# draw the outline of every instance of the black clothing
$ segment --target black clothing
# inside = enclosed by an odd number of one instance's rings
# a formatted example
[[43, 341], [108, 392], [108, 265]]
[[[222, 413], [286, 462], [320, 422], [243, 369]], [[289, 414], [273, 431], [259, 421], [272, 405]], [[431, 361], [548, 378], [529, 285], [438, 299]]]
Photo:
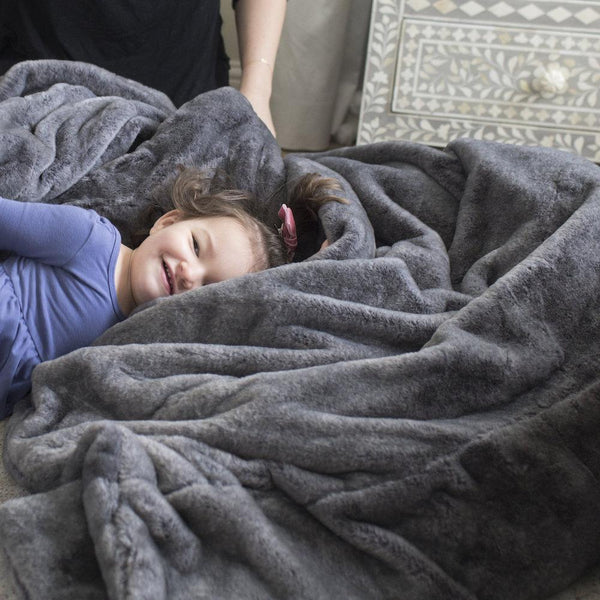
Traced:
[[177, 106], [203, 92], [227, 84], [229, 64], [221, 35], [220, 0], [0, 0], [0, 75], [17, 62], [24, 60], [50, 58], [81, 61], [92, 63], [165, 92]]

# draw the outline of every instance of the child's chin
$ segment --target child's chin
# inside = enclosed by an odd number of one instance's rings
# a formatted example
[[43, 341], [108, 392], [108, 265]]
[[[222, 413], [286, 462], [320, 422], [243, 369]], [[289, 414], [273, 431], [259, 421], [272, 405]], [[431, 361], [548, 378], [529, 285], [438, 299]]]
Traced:
[[147, 303], [161, 298], [165, 298], [169, 296], [169, 294], [165, 292], [151, 292], [146, 294], [145, 293], [143, 303]]

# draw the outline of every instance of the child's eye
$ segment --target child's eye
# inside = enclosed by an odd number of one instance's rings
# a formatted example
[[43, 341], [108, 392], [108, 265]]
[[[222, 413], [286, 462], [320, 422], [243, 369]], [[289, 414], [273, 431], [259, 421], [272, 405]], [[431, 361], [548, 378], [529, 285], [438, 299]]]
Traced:
[[200, 252], [199, 244], [198, 243], [195, 237], [196, 236], [192, 236], [193, 244], [193, 249], [196, 256], [199, 256]]

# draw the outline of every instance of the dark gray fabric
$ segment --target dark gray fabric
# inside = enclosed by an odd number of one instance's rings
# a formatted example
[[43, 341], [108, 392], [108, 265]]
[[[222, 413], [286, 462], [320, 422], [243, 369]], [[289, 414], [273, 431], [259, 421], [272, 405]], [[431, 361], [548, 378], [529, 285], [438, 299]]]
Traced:
[[5, 503], [0, 509], [0, 544], [25, 598], [407, 599], [540, 599], [566, 586], [597, 561], [600, 545], [600, 386], [600, 171], [595, 164], [558, 151], [457, 139], [444, 151], [408, 143], [388, 143], [282, 158], [275, 142], [241, 96], [231, 88], [204, 94], [176, 111], [155, 93], [85, 65], [22, 64], [0, 81], [1, 193], [28, 201], [70, 202], [93, 207], [116, 221], [127, 238], [157, 188], [179, 163], [226, 168], [239, 186], [255, 189], [265, 200], [265, 219], [272, 219], [296, 177], [312, 170], [337, 177], [351, 205], [328, 204], [319, 214], [332, 246], [307, 261], [211, 286], [153, 304], [105, 333], [94, 345], [35, 368], [33, 394], [21, 403], [10, 421], [4, 461], [17, 480], [37, 494]]

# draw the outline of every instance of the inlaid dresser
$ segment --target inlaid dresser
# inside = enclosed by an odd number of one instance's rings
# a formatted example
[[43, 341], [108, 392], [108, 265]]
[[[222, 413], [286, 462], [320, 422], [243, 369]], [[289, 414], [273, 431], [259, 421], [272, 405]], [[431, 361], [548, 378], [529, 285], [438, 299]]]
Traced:
[[357, 144], [388, 140], [410, 140], [442, 147], [456, 137], [465, 136], [514, 143], [558, 147], [600, 161], [600, 1], [557, 0], [374, 0]]

